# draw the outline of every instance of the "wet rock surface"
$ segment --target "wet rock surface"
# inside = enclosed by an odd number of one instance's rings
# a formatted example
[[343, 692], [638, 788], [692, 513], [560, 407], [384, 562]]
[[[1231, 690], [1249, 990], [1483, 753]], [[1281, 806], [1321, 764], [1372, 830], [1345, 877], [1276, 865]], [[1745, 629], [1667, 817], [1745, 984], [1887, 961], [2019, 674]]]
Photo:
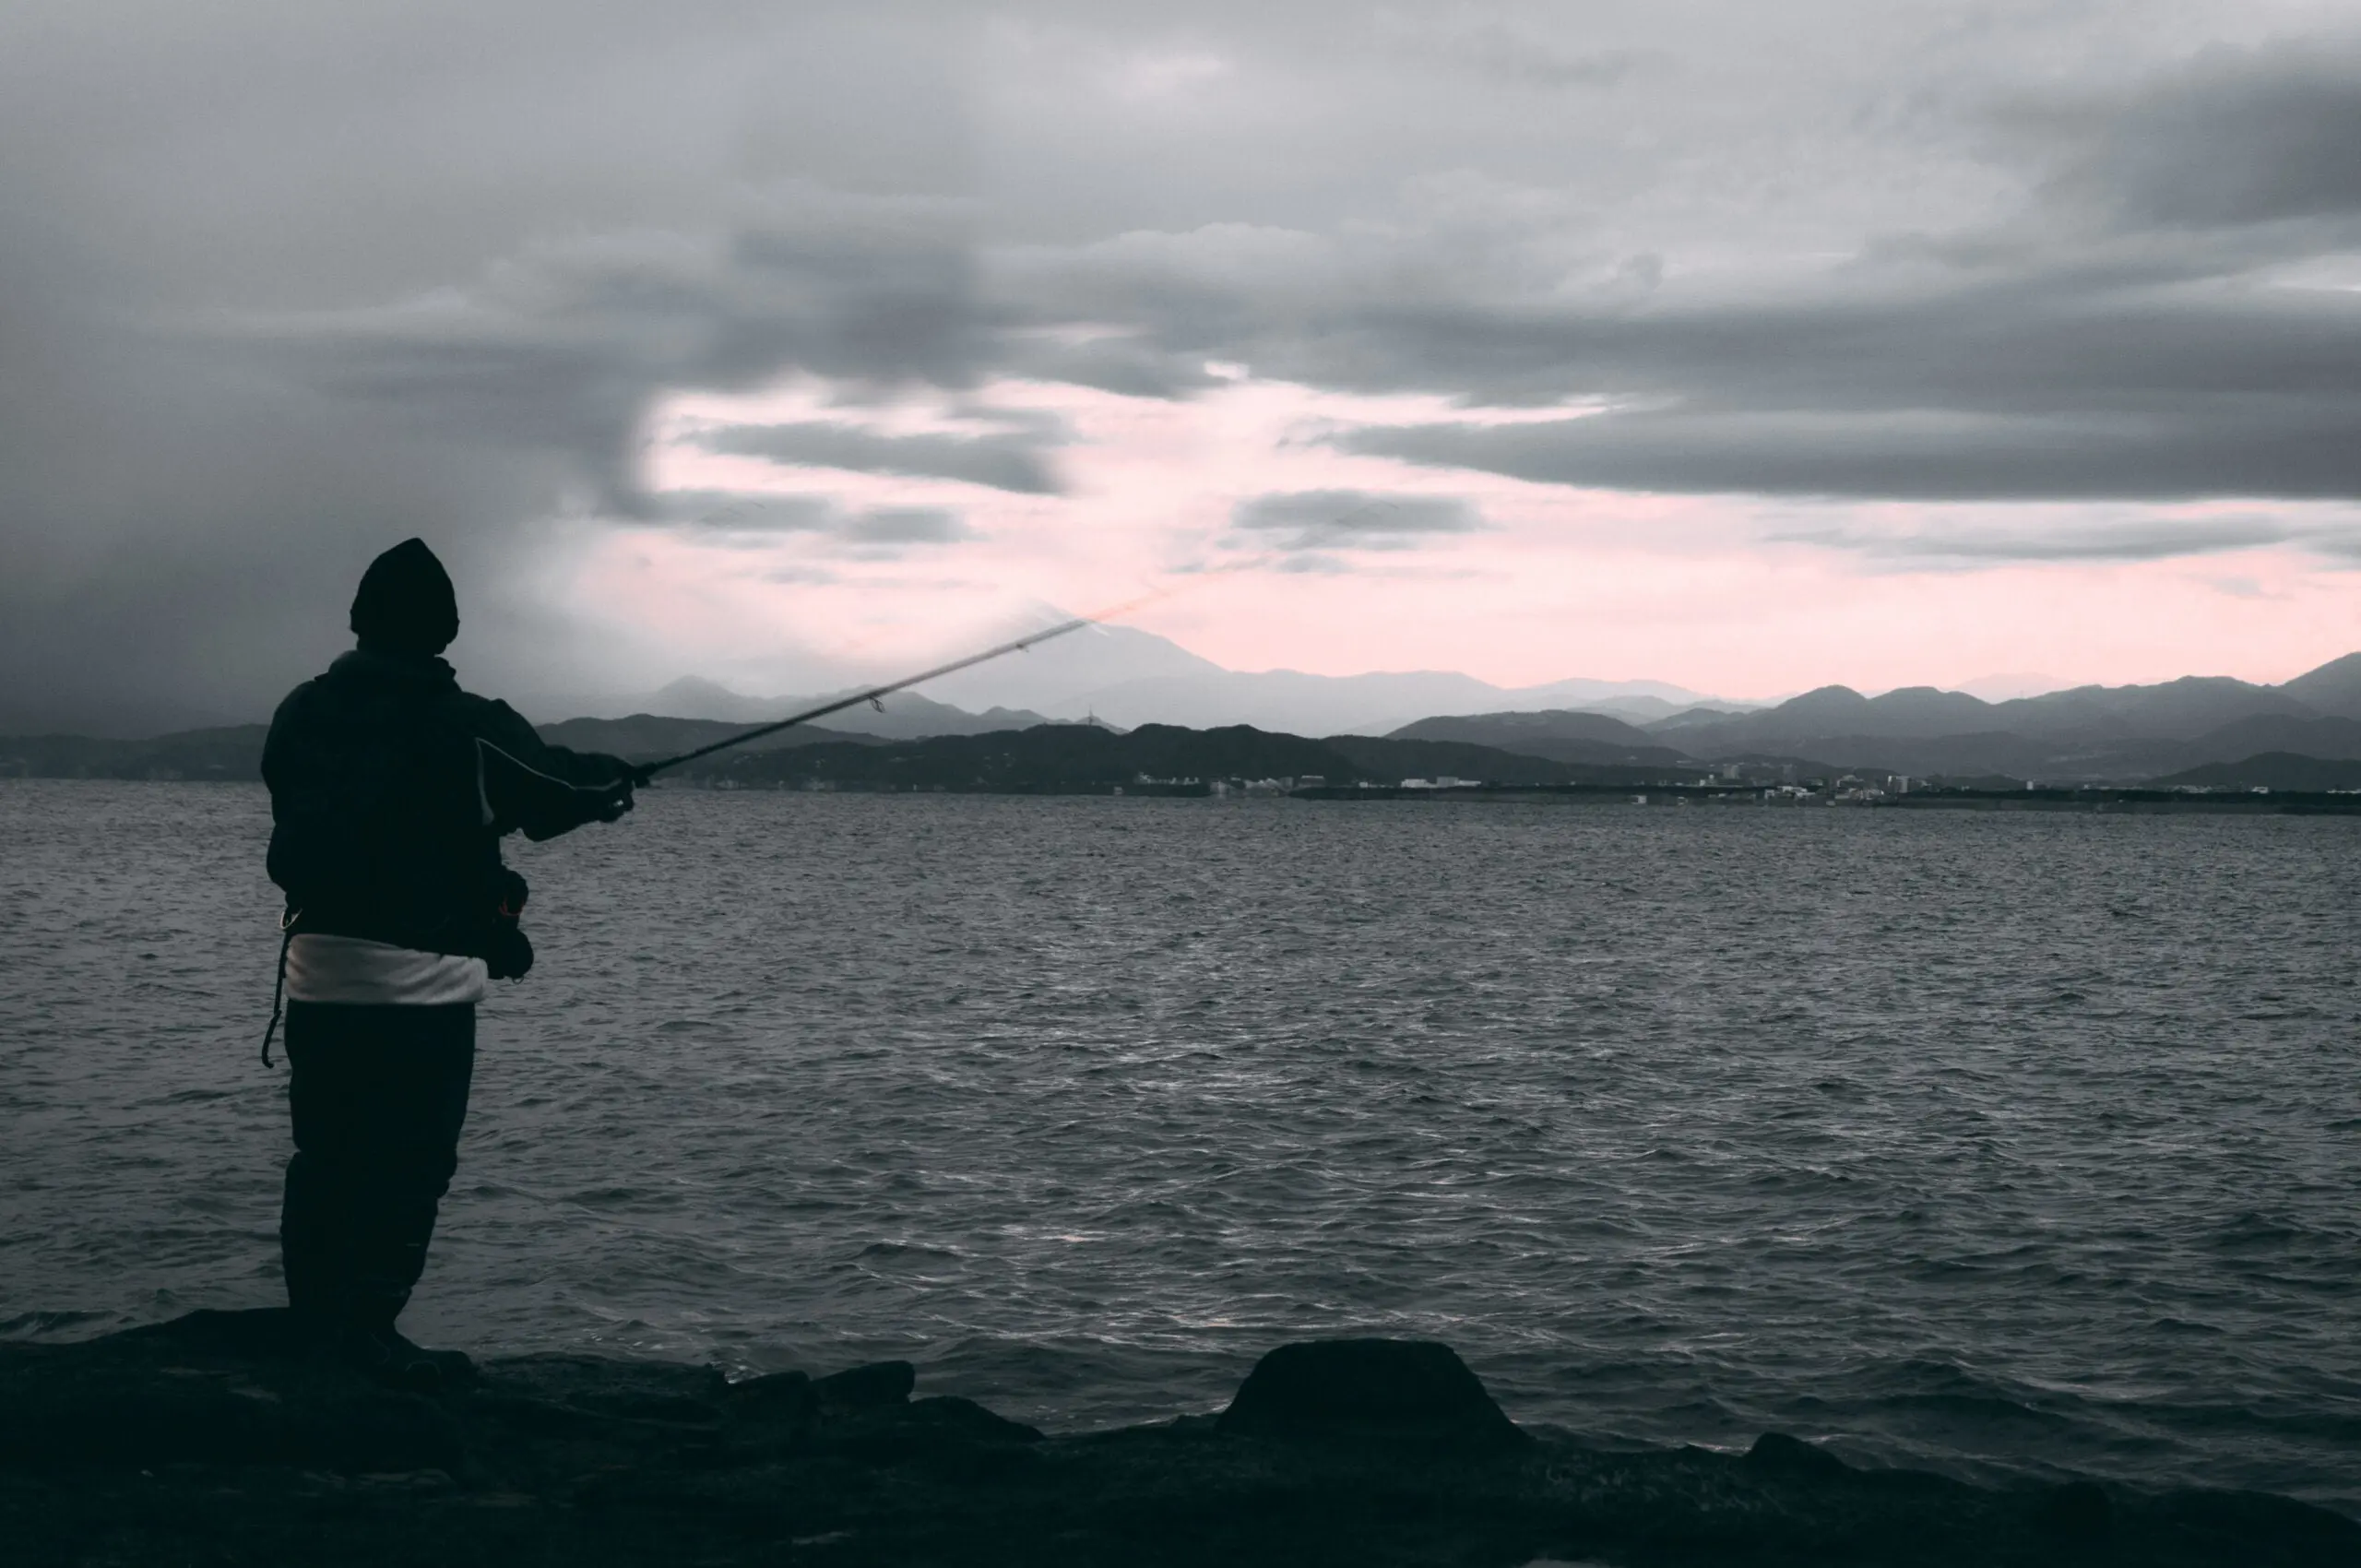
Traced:
[[709, 1368], [552, 1355], [489, 1361], [473, 1381], [432, 1397], [379, 1389], [303, 1352], [280, 1313], [209, 1313], [77, 1345], [0, 1345], [0, 1536], [14, 1564], [150, 1563], [1300, 1563], [1515, 1565], [1544, 1560], [1630, 1565], [1864, 1563], [2353, 1564], [2361, 1562], [2361, 1524], [2267, 1494], [2070, 1486], [1993, 1491], [1916, 1472], [1857, 1470], [1810, 1444], [1769, 1433], [1745, 1456], [1699, 1450], [1614, 1454], [1510, 1425], [1447, 1347], [1365, 1340], [1285, 1347], [1265, 1358], [1226, 1413], [1108, 1432], [1050, 1436], [963, 1398], [919, 1396], [908, 1363], [884, 1362], [816, 1378], [794, 1372], [731, 1384]]

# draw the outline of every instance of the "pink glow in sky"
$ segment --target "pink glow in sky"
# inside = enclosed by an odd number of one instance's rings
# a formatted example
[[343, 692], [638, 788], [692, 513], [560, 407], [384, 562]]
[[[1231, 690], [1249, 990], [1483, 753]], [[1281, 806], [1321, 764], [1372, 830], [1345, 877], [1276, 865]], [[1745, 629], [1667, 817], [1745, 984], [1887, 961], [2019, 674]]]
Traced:
[[[811, 656], [854, 670], [885, 670], [1160, 588], [1175, 591], [1127, 618], [1232, 669], [1346, 672], [1451, 668], [1509, 686], [1574, 676], [1658, 679], [1732, 697], [1769, 697], [1837, 681], [1871, 690], [2021, 671], [2115, 683], [2206, 672], [2281, 681], [2361, 644], [2361, 573], [2293, 543], [2153, 560], [1983, 561], [1943, 554], [1943, 540], [2094, 535], [2266, 515], [2297, 534], [2350, 523], [2350, 507], [2303, 505], [1842, 504], [1579, 490], [1340, 453], [1322, 437], [1356, 425], [1471, 418], [1438, 398], [1343, 396], [1237, 374], [1187, 401], [1126, 397], [1068, 385], [1004, 380], [957, 399], [846, 407], [810, 379], [753, 396], [677, 396], [650, 419], [644, 479], [655, 493], [687, 498], [689, 524], [600, 531], [574, 588], [591, 611], [657, 636], [691, 668], [753, 689], [792, 681]], [[984, 434], [1049, 419], [1066, 433], [1049, 456], [1062, 493], [1025, 495], [976, 483], [796, 466], [706, 450], [696, 434], [721, 427], [826, 422], [884, 435]], [[1471, 530], [1373, 539], [1370, 547], [1282, 550], [1233, 526], [1233, 508], [1259, 496], [1319, 491], [1457, 499], [1481, 516]], [[865, 542], [832, 529], [765, 529], [743, 503], [760, 497], [825, 499], [844, 517], [908, 507], [953, 513], [963, 536], [947, 541]], [[1476, 418], [1563, 418], [1556, 410]]]

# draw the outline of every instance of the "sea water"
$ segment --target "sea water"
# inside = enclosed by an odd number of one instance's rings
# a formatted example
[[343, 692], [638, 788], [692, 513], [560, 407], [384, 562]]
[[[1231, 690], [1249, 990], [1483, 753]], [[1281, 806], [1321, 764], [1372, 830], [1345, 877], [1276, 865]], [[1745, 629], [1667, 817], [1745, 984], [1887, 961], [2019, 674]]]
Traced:
[[[2274, 1489], [2361, 1513], [2361, 820], [2325, 818], [663, 791], [622, 825], [511, 852], [531, 882], [540, 967], [483, 1007], [474, 1111], [410, 1332], [485, 1354], [553, 1348], [711, 1360], [735, 1372], [908, 1357], [930, 1388], [1058, 1428], [1100, 1426], [1217, 1408], [1258, 1354], [1285, 1341], [1342, 1333], [1432, 1336], [1456, 1347], [1513, 1415], [1608, 1443], [1742, 1445], [1770, 1428], [1823, 1439], [1846, 1457], [1985, 1479], [2069, 1473]], [[285, 1077], [255, 1061], [277, 948], [263, 792], [236, 785], [0, 782], [0, 1333], [71, 1338], [194, 1308], [272, 1303]]]

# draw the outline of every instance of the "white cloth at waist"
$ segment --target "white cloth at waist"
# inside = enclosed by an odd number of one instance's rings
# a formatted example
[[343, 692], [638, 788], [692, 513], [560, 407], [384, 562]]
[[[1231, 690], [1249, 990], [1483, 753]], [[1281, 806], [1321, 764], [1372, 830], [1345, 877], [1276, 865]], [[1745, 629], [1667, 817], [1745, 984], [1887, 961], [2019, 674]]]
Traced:
[[489, 992], [489, 976], [484, 959], [420, 951], [370, 940], [335, 934], [298, 933], [289, 944], [286, 956], [285, 990], [290, 1001], [350, 1004], [435, 1006], [481, 1003]]

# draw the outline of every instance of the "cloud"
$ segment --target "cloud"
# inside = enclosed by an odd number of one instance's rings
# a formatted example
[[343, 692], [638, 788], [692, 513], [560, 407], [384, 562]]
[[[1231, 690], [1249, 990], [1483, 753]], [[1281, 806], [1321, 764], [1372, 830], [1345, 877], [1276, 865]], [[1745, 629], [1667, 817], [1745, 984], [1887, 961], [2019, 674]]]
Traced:
[[[1656, 249], [1581, 243], [1581, 220], [1563, 205], [1487, 185], [1479, 200], [1436, 203], [1418, 224], [1330, 231], [1228, 223], [1118, 238], [1001, 264], [1021, 297], [1067, 300], [1175, 358], [1244, 362], [1256, 375], [1355, 393], [1439, 393], [1472, 406], [1466, 422], [1369, 429], [1335, 438], [1343, 450], [1567, 485], [1868, 499], [2353, 498], [2361, 487], [2361, 291], [2278, 287], [2274, 267], [2348, 244], [2333, 227], [2227, 235], [2187, 232], [2195, 221], [2242, 223], [2354, 209], [2361, 53], [2291, 46], [2243, 54], [2218, 51], [2041, 109], [1998, 88], [1984, 101], [2009, 103], [2019, 196], [1947, 229], [1869, 232], [1828, 264], [1688, 277]], [[1604, 404], [1606, 416], [1501, 429], [1473, 409]]]
[[[1341, 450], [1442, 469], [1476, 469], [1539, 483], [1638, 492], [1768, 494], [1853, 500], [2185, 500], [2205, 498], [2347, 499], [2361, 496], [2361, 399], [2188, 392], [2176, 402], [2158, 397], [2014, 414], [1988, 412], [1981, 397], [1954, 397], [1947, 409], [1928, 386], [1917, 410], [1692, 408], [1605, 413], [1548, 422], [1456, 422], [1349, 428], [1328, 438]], [[2047, 400], [2029, 387], [2026, 402]]]
[[[2361, 491], [2361, 291], [2282, 289], [2252, 275], [2258, 255], [2094, 254], [2068, 245], [2004, 248], [1991, 236], [1963, 235], [1942, 248], [1887, 244], [1846, 265], [1748, 288], [1684, 286], [1676, 270], [1634, 294], [1631, 255], [1603, 256], [1584, 288], [1537, 299], [1498, 280], [1369, 258], [1347, 240], [1211, 229], [1188, 235], [1144, 236], [1035, 262], [1024, 286], [1107, 316], [1129, 316], [1170, 354], [1250, 364], [1255, 375], [1351, 393], [1440, 393], [1472, 406], [1467, 421], [1339, 435], [1343, 449], [1570, 485], [1889, 498], [2348, 497]], [[1603, 405], [1608, 415], [1502, 429], [1474, 408]]]
[[1232, 528], [1265, 546], [1296, 552], [1342, 548], [1406, 549], [1422, 536], [1471, 532], [1484, 525], [1476, 507], [1460, 499], [1418, 495], [1384, 495], [1352, 490], [1320, 490], [1263, 495], [1238, 504], [1232, 510]]
[[746, 493], [718, 491], [670, 491], [657, 495], [652, 520], [668, 522], [690, 530], [765, 534], [789, 534], [827, 531], [841, 521], [841, 507], [832, 499], [825, 496]]
[[[981, 537], [955, 509], [932, 506], [885, 506], [848, 509], [834, 497], [807, 494], [736, 493], [710, 491], [672, 491], [658, 494], [650, 520], [678, 528], [690, 536], [718, 544], [760, 546], [786, 537], [804, 536], [857, 546], [861, 555], [898, 554], [902, 546], [961, 543]], [[771, 581], [833, 581], [833, 576], [773, 576]]]
[[1025, 494], [1057, 494], [1062, 487], [1036, 448], [1034, 437], [1010, 433], [967, 435], [935, 434], [885, 435], [839, 422], [813, 421], [760, 425], [729, 425], [696, 434], [695, 444], [716, 453], [757, 457], [783, 466], [831, 468], [863, 472], [951, 480]]
[[1202, 355], [1164, 349], [1131, 332], [1029, 333], [1019, 331], [1003, 341], [1003, 367], [1014, 376], [1078, 385], [1123, 396], [1169, 400], [1182, 398], [1225, 383], [1225, 378], [1213, 373]]
[[1385, 12], [1379, 19], [1380, 31], [1423, 65], [1441, 59], [1458, 65], [1493, 82], [1540, 89], [1595, 89], [1615, 86], [1663, 58], [1653, 52], [1626, 48], [1573, 52], [1499, 22], [1459, 24]]
[[2310, 531], [2266, 517], [2153, 520], [2114, 524], [2052, 524], [2044, 528], [1946, 526], [1899, 531], [1855, 528], [1792, 528], [1767, 534], [1772, 542], [1804, 544], [1851, 552], [1896, 569], [1959, 569], [2006, 564], [2070, 562], [2142, 562], [2236, 552], [2307, 539]]
[[[1222, 383], [1445, 398], [1465, 419], [1375, 417], [1330, 439], [1359, 455], [1574, 485], [1860, 499], [2353, 497], [2361, 484], [2361, 291], [2273, 281], [2355, 249], [2353, 40], [2216, 0], [2169, 8], [2062, 7], [2021, 29], [1853, 0], [1786, 7], [1522, 9], [1508, 22], [1417, 19], [1378, 27], [1340, 0], [1208, 10], [1176, 36], [1169, 7], [811, 4], [688, 0], [657, 12], [530, 0], [186, 6], [34, 0], [0, 15], [0, 729], [100, 723], [97, 713], [249, 718], [338, 647], [353, 577], [379, 547], [423, 532], [461, 576], [467, 667], [492, 685], [558, 663], [576, 690], [669, 646], [585, 617], [581, 569], [621, 522], [843, 550], [926, 549], [968, 525], [849, 514], [834, 501], [716, 498], [711, 518], [643, 488], [648, 410], [681, 393], [757, 391], [791, 374], [823, 387], [830, 413], [727, 436], [772, 459], [1055, 494], [1058, 436], [978, 413], [977, 430], [914, 434], [836, 411], [1030, 377], [1180, 404]], [[1477, 526], [1339, 529], [1280, 509], [1243, 510], [1234, 528], [1306, 563]], [[1149, 62], [1121, 92], [1107, 62]], [[1204, 478], [1221, 494], [1285, 481]], [[1569, 413], [1496, 426], [1494, 410]]]
[[2008, 119], [2054, 164], [2047, 193], [2055, 199], [2098, 208], [2121, 224], [2198, 229], [2361, 217], [2361, 49], [2347, 42], [2341, 47], [2279, 45], [2259, 49], [2208, 48], [2182, 66], [2115, 94], [2022, 103]]
[[[975, 288], [973, 223], [956, 134], [969, 113], [942, 77], [967, 36], [955, 14], [914, 30], [843, 6], [777, 11], [730, 0], [686, 0], [659, 19], [607, 10], [595, 29], [552, 0], [469, 9], [363, 0], [292, 18], [260, 0], [228, 0], [198, 21], [159, 5], [34, 5], [0, 11], [0, 729], [130, 729], [254, 719], [348, 642], [343, 609], [370, 555], [408, 534], [424, 534], [458, 578], [464, 627], [454, 656], [486, 684], [628, 683], [665, 639], [585, 615], [574, 587], [606, 519], [650, 511], [637, 483], [639, 421], [652, 399], [680, 386], [749, 386], [801, 364], [848, 386], [974, 385], [990, 360], [995, 318]], [[467, 50], [433, 47], [461, 24]]]
[[[972, 386], [991, 363], [996, 309], [977, 293], [963, 203], [928, 197], [852, 195], [799, 182], [771, 191], [724, 228], [701, 233], [640, 232], [533, 245], [467, 284], [382, 307], [243, 319], [234, 324], [248, 348], [297, 380], [436, 434], [515, 450], [542, 449], [578, 461], [598, 485], [602, 505], [625, 513], [638, 508], [632, 433], [654, 397], [670, 386], [743, 390], [795, 370], [855, 387]], [[853, 467], [885, 460], [848, 426], [835, 443]], [[825, 445], [827, 430], [785, 428], [777, 445]]]
[[977, 537], [957, 514], [947, 509], [931, 507], [879, 507], [854, 515], [837, 530], [840, 537], [864, 545], [943, 544], [971, 540]]

